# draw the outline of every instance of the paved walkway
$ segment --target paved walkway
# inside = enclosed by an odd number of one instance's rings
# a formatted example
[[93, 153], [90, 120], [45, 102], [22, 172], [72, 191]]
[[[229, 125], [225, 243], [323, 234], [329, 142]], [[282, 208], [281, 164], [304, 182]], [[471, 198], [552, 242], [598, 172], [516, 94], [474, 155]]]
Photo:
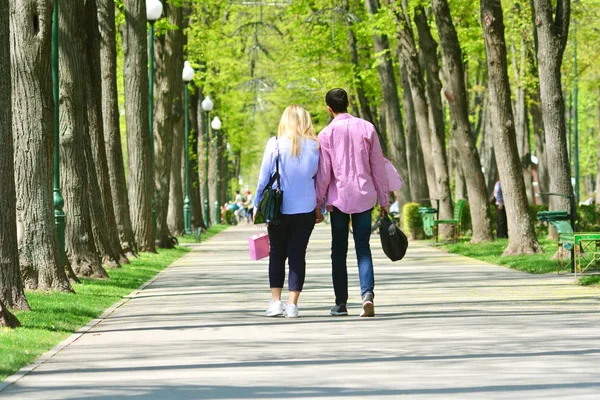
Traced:
[[334, 318], [327, 315], [333, 298], [330, 280], [328, 226], [319, 226], [309, 247], [307, 283], [300, 304], [300, 318], [295, 320], [263, 318], [268, 296], [267, 261], [250, 262], [246, 242], [254, 227], [233, 227], [203, 244], [164, 272], [159, 278], [87, 333], [0, 393], [2, 399], [238, 399], [390, 399], [394, 398], [425, 399], [600, 399], [600, 290], [574, 286], [572, 276], [532, 276], [442, 252], [413, 242], [406, 259], [396, 264], [388, 263], [378, 245], [378, 238], [373, 239], [376, 268], [376, 319], [360, 319], [358, 284], [354, 257], [351, 253], [350, 316]]

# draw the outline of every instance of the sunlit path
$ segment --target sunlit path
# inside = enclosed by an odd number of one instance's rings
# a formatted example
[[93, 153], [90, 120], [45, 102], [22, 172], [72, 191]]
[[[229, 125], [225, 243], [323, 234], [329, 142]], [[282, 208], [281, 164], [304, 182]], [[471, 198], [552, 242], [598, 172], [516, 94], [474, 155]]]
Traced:
[[296, 320], [263, 318], [268, 296], [267, 261], [250, 262], [246, 239], [256, 228], [245, 225], [231, 228], [198, 247], [159, 276], [157, 280], [84, 335], [17, 382], [0, 392], [0, 399], [98, 399], [119, 398], [154, 399], [401, 398], [469, 399], [516, 398], [597, 399], [600, 395], [600, 328], [598, 292], [573, 285], [571, 276], [533, 276], [449, 254], [412, 242], [406, 259], [392, 265], [378, 247], [378, 238], [373, 239], [376, 279], [376, 319], [359, 319], [359, 294], [354, 253], [350, 253], [350, 316], [334, 318], [327, 315], [333, 299], [330, 280], [328, 226], [318, 226], [308, 251], [307, 284], [300, 300], [300, 318]]

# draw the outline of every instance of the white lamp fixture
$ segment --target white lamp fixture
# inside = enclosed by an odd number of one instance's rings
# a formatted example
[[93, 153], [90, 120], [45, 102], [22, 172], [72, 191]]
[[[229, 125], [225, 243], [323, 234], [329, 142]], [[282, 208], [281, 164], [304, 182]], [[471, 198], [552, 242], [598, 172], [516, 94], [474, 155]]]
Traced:
[[213, 110], [214, 104], [211, 100], [209, 96], [206, 96], [206, 97], [202, 102], [201, 104], [202, 108], [205, 112], [209, 112]]
[[163, 9], [163, 7], [162, 3], [158, 0], [146, 0], [146, 6], [147, 20], [152, 22], [157, 20], [161, 17]]
[[212, 122], [211, 125], [212, 129], [216, 131], [218, 131], [220, 130], [222, 125], [220, 119], [217, 117], [215, 117]]
[[188, 83], [193, 80], [194, 76], [194, 70], [191, 66], [189, 62], [190, 61], [185, 61], [182, 76], [183, 81], [187, 83]]

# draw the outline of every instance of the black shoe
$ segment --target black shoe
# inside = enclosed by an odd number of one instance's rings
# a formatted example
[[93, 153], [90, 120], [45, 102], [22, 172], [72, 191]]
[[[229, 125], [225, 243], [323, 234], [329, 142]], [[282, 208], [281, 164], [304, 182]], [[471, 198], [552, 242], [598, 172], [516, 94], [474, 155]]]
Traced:
[[330, 309], [330, 315], [335, 316], [347, 316], [348, 314], [346, 306], [346, 304], [339, 304], [341, 305], [336, 305]]
[[363, 298], [363, 303], [362, 310], [360, 314], [360, 317], [374, 317], [375, 315], [374, 306], [374, 302], [373, 301], [374, 297], [373, 293], [366, 293], [364, 297]]

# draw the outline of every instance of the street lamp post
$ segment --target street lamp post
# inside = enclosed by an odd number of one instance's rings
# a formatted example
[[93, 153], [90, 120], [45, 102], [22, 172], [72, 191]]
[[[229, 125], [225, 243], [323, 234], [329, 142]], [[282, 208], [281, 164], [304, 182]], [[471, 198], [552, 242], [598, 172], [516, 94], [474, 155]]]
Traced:
[[205, 96], [207, 97], [201, 103], [202, 108], [206, 113], [206, 121], [205, 144], [205, 185], [204, 208], [204, 220], [206, 228], [210, 227], [210, 219], [209, 210], [208, 195], [209, 193], [208, 186], [209, 148], [209, 132], [210, 128], [209, 117], [210, 111], [212, 111], [214, 104], [211, 100], [209, 96]]
[[220, 222], [219, 197], [219, 148], [218, 135], [222, 125], [220, 119], [217, 117], [215, 117], [211, 124], [214, 134], [215, 146], [216, 150], [215, 159], [215, 169], [216, 173], [215, 182], [215, 195], [214, 216], [214, 220], [215, 224], [221, 223]]
[[53, 198], [55, 221], [59, 246], [61, 268], [65, 265], [66, 261], [65, 242], [65, 221], [66, 217], [63, 210], [64, 204], [64, 198], [62, 197], [60, 185], [60, 148], [59, 115], [59, 80], [58, 31], [58, 0], [54, 0], [54, 5], [52, 21], [52, 38], [51, 57], [54, 109], [54, 134], [55, 138], [53, 166]]
[[151, 158], [152, 195], [152, 215], [153, 237], [153, 244], [156, 240], [156, 236], [157, 226], [156, 217], [155, 198], [154, 194], [155, 190], [154, 161], [154, 147], [153, 124], [153, 102], [154, 64], [154, 23], [161, 17], [163, 9], [162, 3], [158, 0], [146, 0], [146, 9], [147, 19], [150, 25], [149, 34], [149, 94], [148, 98], [149, 121], [150, 146]]
[[189, 118], [188, 95], [188, 85], [193, 79], [194, 75], [194, 71], [189, 62], [185, 60], [182, 76], [184, 83], [184, 98], [185, 120], [185, 146], [184, 151], [185, 173], [185, 195], [183, 213], [184, 211], [184, 224], [185, 232], [188, 236], [192, 233], [191, 228], [191, 211], [189, 193]]

